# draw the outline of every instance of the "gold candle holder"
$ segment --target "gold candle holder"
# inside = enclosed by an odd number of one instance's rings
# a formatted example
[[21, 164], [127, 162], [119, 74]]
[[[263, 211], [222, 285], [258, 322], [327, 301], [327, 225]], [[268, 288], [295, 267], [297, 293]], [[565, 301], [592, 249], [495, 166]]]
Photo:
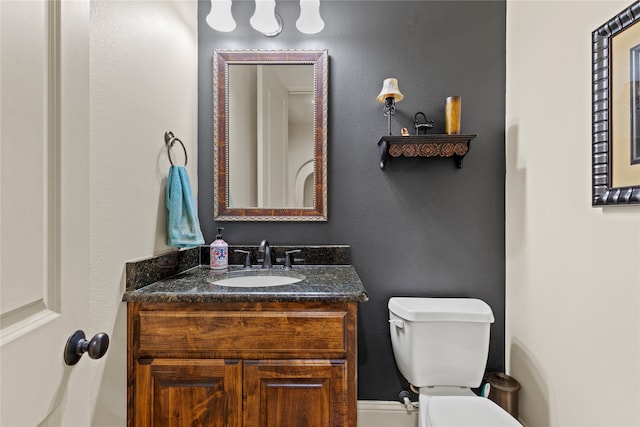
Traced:
[[461, 107], [461, 96], [450, 96], [446, 98], [445, 109], [445, 114], [446, 134], [460, 134]]

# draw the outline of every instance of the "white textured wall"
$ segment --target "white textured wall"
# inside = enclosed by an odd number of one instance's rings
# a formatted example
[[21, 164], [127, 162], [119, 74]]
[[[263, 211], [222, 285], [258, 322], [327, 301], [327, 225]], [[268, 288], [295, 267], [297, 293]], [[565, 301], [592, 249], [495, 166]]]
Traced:
[[592, 208], [590, 204], [591, 184], [591, 32], [631, 3], [614, 1], [507, 1], [507, 70], [506, 211], [507, 359], [511, 374], [522, 383], [520, 414], [527, 426], [639, 426], [640, 419], [640, 207]]
[[[91, 200], [90, 223], [91, 230], [90, 289], [91, 331], [105, 330], [112, 340], [107, 356], [93, 363], [92, 379], [92, 426], [124, 426], [126, 414], [126, 306], [121, 301], [124, 285], [125, 262], [166, 251], [166, 210], [164, 204], [164, 185], [169, 165], [164, 144], [164, 131], [171, 130], [184, 142], [189, 155], [188, 170], [195, 194], [197, 172], [197, 3], [193, 1], [91, 1], [90, 68], [91, 85], [90, 112], [90, 184]], [[183, 153], [177, 147], [174, 159], [182, 165]]]

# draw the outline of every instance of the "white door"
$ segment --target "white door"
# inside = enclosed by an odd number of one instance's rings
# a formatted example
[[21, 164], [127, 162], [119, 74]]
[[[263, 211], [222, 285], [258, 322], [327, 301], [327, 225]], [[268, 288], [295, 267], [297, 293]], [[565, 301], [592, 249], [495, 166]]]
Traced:
[[[73, 367], [64, 365], [63, 354], [66, 340], [75, 330], [87, 327], [89, 238], [89, 88], [88, 1], [2, 0], [0, 4], [0, 258], [0, 425], [12, 427], [25, 426], [89, 426], [89, 369], [91, 361], [86, 355]], [[89, 338], [96, 332], [85, 330]]]
[[257, 141], [258, 189], [258, 207], [279, 208], [288, 206], [287, 202], [288, 154], [288, 91], [268, 65], [258, 66], [258, 83], [257, 87], [258, 97], [258, 137]]

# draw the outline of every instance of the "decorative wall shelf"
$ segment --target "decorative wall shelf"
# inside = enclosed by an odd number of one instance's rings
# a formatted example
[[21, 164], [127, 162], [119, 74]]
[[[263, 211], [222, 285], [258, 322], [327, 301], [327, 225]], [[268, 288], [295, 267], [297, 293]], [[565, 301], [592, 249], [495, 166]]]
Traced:
[[394, 157], [453, 157], [458, 168], [462, 168], [462, 160], [469, 150], [471, 141], [478, 135], [474, 134], [431, 134], [428, 135], [394, 136], [390, 135], [381, 137], [378, 142], [380, 161], [380, 168], [384, 169], [385, 164], [389, 156]]

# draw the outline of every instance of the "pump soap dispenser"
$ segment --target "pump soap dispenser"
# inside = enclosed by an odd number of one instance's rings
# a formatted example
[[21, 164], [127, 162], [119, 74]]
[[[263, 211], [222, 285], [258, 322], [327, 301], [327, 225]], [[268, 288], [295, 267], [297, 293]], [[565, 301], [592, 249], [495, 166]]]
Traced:
[[222, 238], [222, 231], [224, 228], [218, 226], [217, 231], [216, 240], [210, 244], [210, 269], [224, 269], [228, 267], [228, 244]]

